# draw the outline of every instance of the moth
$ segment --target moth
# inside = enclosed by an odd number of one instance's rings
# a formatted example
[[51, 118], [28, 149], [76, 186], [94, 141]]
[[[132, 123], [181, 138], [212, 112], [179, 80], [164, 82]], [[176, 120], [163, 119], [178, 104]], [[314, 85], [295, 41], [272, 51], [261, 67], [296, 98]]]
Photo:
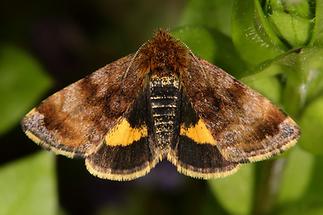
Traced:
[[39, 106], [31, 110], [22, 120], [22, 127], [27, 136], [36, 143], [54, 152], [71, 158], [76, 157], [84, 158], [87, 169], [92, 174], [100, 178], [114, 180], [130, 180], [146, 175], [161, 159], [166, 159], [176, 166], [179, 172], [189, 176], [205, 179], [223, 177], [233, 173], [238, 169], [240, 164], [262, 160], [281, 153], [295, 144], [300, 134], [299, 128], [295, 122], [267, 99], [234, 78], [221, 69], [196, 56], [182, 43], [171, 36], [168, 31], [158, 30], [153, 38], [141, 46], [137, 52], [115, 61], [59, 91], [41, 102]]

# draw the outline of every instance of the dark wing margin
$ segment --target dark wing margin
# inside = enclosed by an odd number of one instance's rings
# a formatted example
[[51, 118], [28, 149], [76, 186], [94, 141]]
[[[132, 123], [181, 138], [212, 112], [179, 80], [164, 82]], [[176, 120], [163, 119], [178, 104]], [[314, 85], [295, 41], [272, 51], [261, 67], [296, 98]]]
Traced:
[[144, 77], [138, 70], [139, 65], [134, 62], [130, 68], [126, 79], [122, 82], [122, 78], [133, 59], [133, 55], [129, 55], [103, 67], [91, 74], [59, 91], [41, 102], [41, 104], [28, 113], [23, 119], [21, 123], [23, 129], [27, 136], [40, 145], [57, 153], [70, 157], [78, 156], [85, 157], [96, 151], [102, 142], [107, 132], [113, 127], [129, 108], [134, 101], [141, 87]]
[[190, 65], [187, 72], [183, 73], [181, 79], [189, 100], [197, 114], [204, 122], [209, 131], [216, 141], [216, 145], [220, 152], [227, 160], [241, 163], [262, 160], [281, 153], [294, 145], [299, 137], [300, 133], [298, 125], [289, 117], [267, 99], [247, 86], [238, 81], [221, 69], [209, 63], [194, 56], [191, 56]]
[[128, 145], [124, 146], [110, 146], [107, 144], [102, 145], [98, 151], [86, 158], [85, 162], [87, 168], [90, 173], [100, 178], [105, 179], [116, 180], [121, 181], [130, 180], [146, 175], [156, 164], [159, 160], [155, 159], [149, 148], [148, 137], [143, 137], [136, 141], [135, 141]]
[[150, 142], [151, 130], [150, 120], [148, 118], [147, 90], [143, 90], [131, 107], [129, 113], [125, 114], [115, 127], [110, 130], [105, 137], [104, 143], [99, 150], [86, 158], [86, 167], [90, 173], [100, 178], [120, 181], [131, 180], [142, 176], [146, 174], [156, 165], [159, 160], [159, 156], [151, 150], [149, 142]]
[[184, 174], [192, 177], [206, 179], [222, 177], [232, 174], [237, 171], [239, 165], [237, 163], [226, 160], [221, 154], [217, 147], [217, 144], [210, 132], [206, 127], [204, 121], [198, 117], [184, 93], [182, 92], [180, 112], [180, 125], [178, 142], [174, 142], [167, 156], [167, 159], [176, 166], [178, 171]]

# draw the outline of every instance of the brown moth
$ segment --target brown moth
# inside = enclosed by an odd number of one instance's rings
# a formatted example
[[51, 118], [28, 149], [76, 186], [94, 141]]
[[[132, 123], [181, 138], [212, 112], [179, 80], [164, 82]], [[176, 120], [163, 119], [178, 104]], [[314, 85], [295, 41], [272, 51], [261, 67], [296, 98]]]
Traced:
[[136, 52], [111, 63], [56, 93], [43, 101], [26, 115], [22, 121], [22, 127], [28, 137], [45, 148], [68, 157], [80, 157], [85, 159], [86, 166], [90, 173], [101, 178], [115, 180], [131, 180], [147, 174], [159, 161], [165, 158], [175, 165], [178, 171], [189, 176], [206, 179], [226, 176], [236, 171], [241, 163], [259, 161], [281, 153], [295, 144], [300, 134], [299, 128], [295, 122], [267, 99], [234, 78], [221, 69], [196, 56], [184, 45], [175, 39], [167, 32], [160, 30]]

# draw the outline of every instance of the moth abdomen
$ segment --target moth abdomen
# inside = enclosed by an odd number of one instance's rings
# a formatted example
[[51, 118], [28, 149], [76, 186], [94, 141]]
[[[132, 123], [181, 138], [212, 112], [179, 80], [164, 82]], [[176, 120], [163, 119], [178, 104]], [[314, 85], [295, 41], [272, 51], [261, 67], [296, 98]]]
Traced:
[[178, 110], [180, 98], [180, 93], [179, 80], [176, 74], [169, 73], [162, 76], [159, 73], [151, 75], [149, 85], [149, 92], [150, 90], [149, 98], [151, 109], [151, 113], [153, 129], [154, 137], [154, 143], [157, 148], [166, 149], [175, 140], [174, 138], [179, 125], [178, 120]]

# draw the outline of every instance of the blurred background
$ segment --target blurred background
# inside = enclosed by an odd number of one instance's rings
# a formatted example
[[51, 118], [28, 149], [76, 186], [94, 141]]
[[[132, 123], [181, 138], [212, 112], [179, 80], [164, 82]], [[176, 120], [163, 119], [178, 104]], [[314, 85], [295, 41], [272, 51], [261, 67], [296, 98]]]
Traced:
[[[29, 1], [10, 0], [1, 2], [0, 13], [0, 131], [0, 215], [17, 215], [22, 214], [63, 215], [86, 214], [92, 215], [153, 214], [323, 214], [323, 142], [323, 74], [323, 48], [323, 0], [189, 0], [138, 0], [50, 1], [33, 0]], [[226, 178], [206, 181], [189, 178], [178, 173], [175, 167], [164, 160], [146, 176], [130, 182], [116, 182], [98, 179], [87, 172], [83, 160], [71, 159], [54, 155], [41, 149], [24, 135], [19, 124], [20, 119], [44, 98], [114, 60], [136, 51], [160, 27], [170, 30], [174, 36], [184, 42], [199, 56], [219, 66], [267, 96], [289, 114], [302, 126], [302, 137], [298, 145], [283, 155], [267, 161], [244, 165], [235, 175]]]

